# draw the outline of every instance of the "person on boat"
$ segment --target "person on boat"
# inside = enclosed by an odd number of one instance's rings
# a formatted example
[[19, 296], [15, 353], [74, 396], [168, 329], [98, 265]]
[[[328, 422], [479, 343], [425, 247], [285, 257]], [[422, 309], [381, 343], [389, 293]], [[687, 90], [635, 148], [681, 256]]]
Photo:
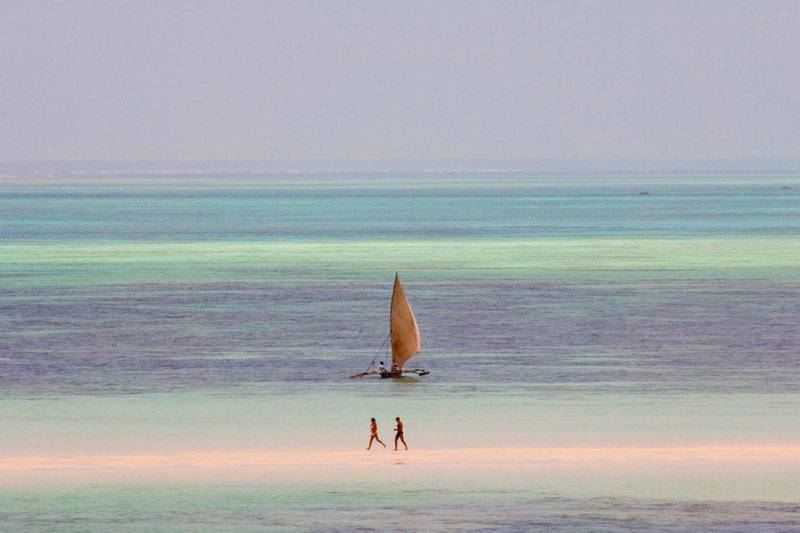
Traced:
[[392, 371], [391, 369], [392, 374], [397, 374], [401, 373], [401, 370], [399, 366], [395, 363], [393, 363], [392, 366]]
[[397, 444], [398, 438], [404, 445], [406, 450], [408, 450], [408, 447], [404, 439], [403, 427], [403, 423], [398, 416], [396, 418], [397, 427], [395, 429], [396, 433], [395, 440], [395, 446], [394, 451], [398, 451]]
[[385, 369], [384, 362], [380, 360], [378, 368], [378, 372], [382, 374], [387, 372], [386, 367]]
[[386, 445], [378, 438], [376, 419], [371, 417], [370, 431], [371, 429], [371, 435], [368, 447], [365, 449], [370, 450], [374, 439], [378, 441], [385, 449]]

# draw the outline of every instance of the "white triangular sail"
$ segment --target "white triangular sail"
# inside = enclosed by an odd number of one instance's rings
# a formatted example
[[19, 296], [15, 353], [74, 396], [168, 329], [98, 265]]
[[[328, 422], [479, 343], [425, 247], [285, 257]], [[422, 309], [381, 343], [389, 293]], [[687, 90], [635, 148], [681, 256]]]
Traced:
[[392, 362], [402, 369], [406, 361], [418, 353], [421, 347], [420, 336], [416, 320], [410, 305], [407, 300], [398, 276], [396, 274], [392, 299], [390, 318], [390, 332], [392, 352]]

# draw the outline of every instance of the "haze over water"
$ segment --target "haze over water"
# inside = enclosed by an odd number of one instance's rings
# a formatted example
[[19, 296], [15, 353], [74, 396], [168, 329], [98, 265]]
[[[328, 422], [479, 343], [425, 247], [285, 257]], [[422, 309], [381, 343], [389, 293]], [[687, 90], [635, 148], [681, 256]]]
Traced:
[[[799, 458], [728, 457], [717, 449], [800, 447], [800, 304], [800, 178], [795, 174], [552, 175], [515, 172], [417, 173], [26, 177], [5, 177], [0, 195], [0, 462], [39, 457], [166, 456], [213, 451], [221, 471], [79, 469], [6, 468], [0, 481], [0, 523], [12, 528], [84, 530], [223, 529], [528, 529], [534, 525], [551, 530], [791, 530], [800, 526]], [[424, 349], [411, 363], [432, 372], [419, 380], [347, 379], [376, 360], [390, 360], [384, 344], [394, 273], [398, 272], [418, 320]], [[501, 467], [483, 456], [470, 465], [442, 456], [414, 456], [414, 451], [522, 449], [664, 449], [705, 449], [672, 463], [645, 455], [634, 460], [593, 455], [546, 455]], [[232, 468], [242, 450], [339, 454], [322, 463]], [[404, 419], [411, 453], [400, 458], [381, 448], [362, 458], [372, 415], [388, 445], [395, 415]]]

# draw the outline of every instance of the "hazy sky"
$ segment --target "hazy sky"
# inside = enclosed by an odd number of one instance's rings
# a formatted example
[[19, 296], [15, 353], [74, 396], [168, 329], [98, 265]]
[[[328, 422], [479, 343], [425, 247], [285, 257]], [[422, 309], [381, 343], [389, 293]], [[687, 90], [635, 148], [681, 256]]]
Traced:
[[795, 157], [800, 150], [800, 1], [461, 1], [141, 1], [0, 1], [0, 161], [41, 160], [234, 160], [434, 158], [687, 158], [759, 156]]

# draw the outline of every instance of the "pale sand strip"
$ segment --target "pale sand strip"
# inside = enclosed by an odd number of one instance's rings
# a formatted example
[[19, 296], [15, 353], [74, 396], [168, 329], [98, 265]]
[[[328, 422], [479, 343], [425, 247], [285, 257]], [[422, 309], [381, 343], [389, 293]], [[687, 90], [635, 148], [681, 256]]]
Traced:
[[164, 454], [45, 456], [17, 457], [0, 458], [0, 471], [52, 470], [57, 469], [120, 469], [253, 467], [331, 465], [366, 466], [378, 463], [417, 465], [486, 466], [521, 465], [543, 463], [655, 462], [661, 463], [698, 461], [709, 462], [722, 461], [731, 462], [776, 461], [800, 462], [800, 446], [696, 446], [692, 447], [543, 448], [521, 448], [436, 449], [393, 452], [381, 449], [370, 451], [295, 451], [260, 449], [193, 451]]

